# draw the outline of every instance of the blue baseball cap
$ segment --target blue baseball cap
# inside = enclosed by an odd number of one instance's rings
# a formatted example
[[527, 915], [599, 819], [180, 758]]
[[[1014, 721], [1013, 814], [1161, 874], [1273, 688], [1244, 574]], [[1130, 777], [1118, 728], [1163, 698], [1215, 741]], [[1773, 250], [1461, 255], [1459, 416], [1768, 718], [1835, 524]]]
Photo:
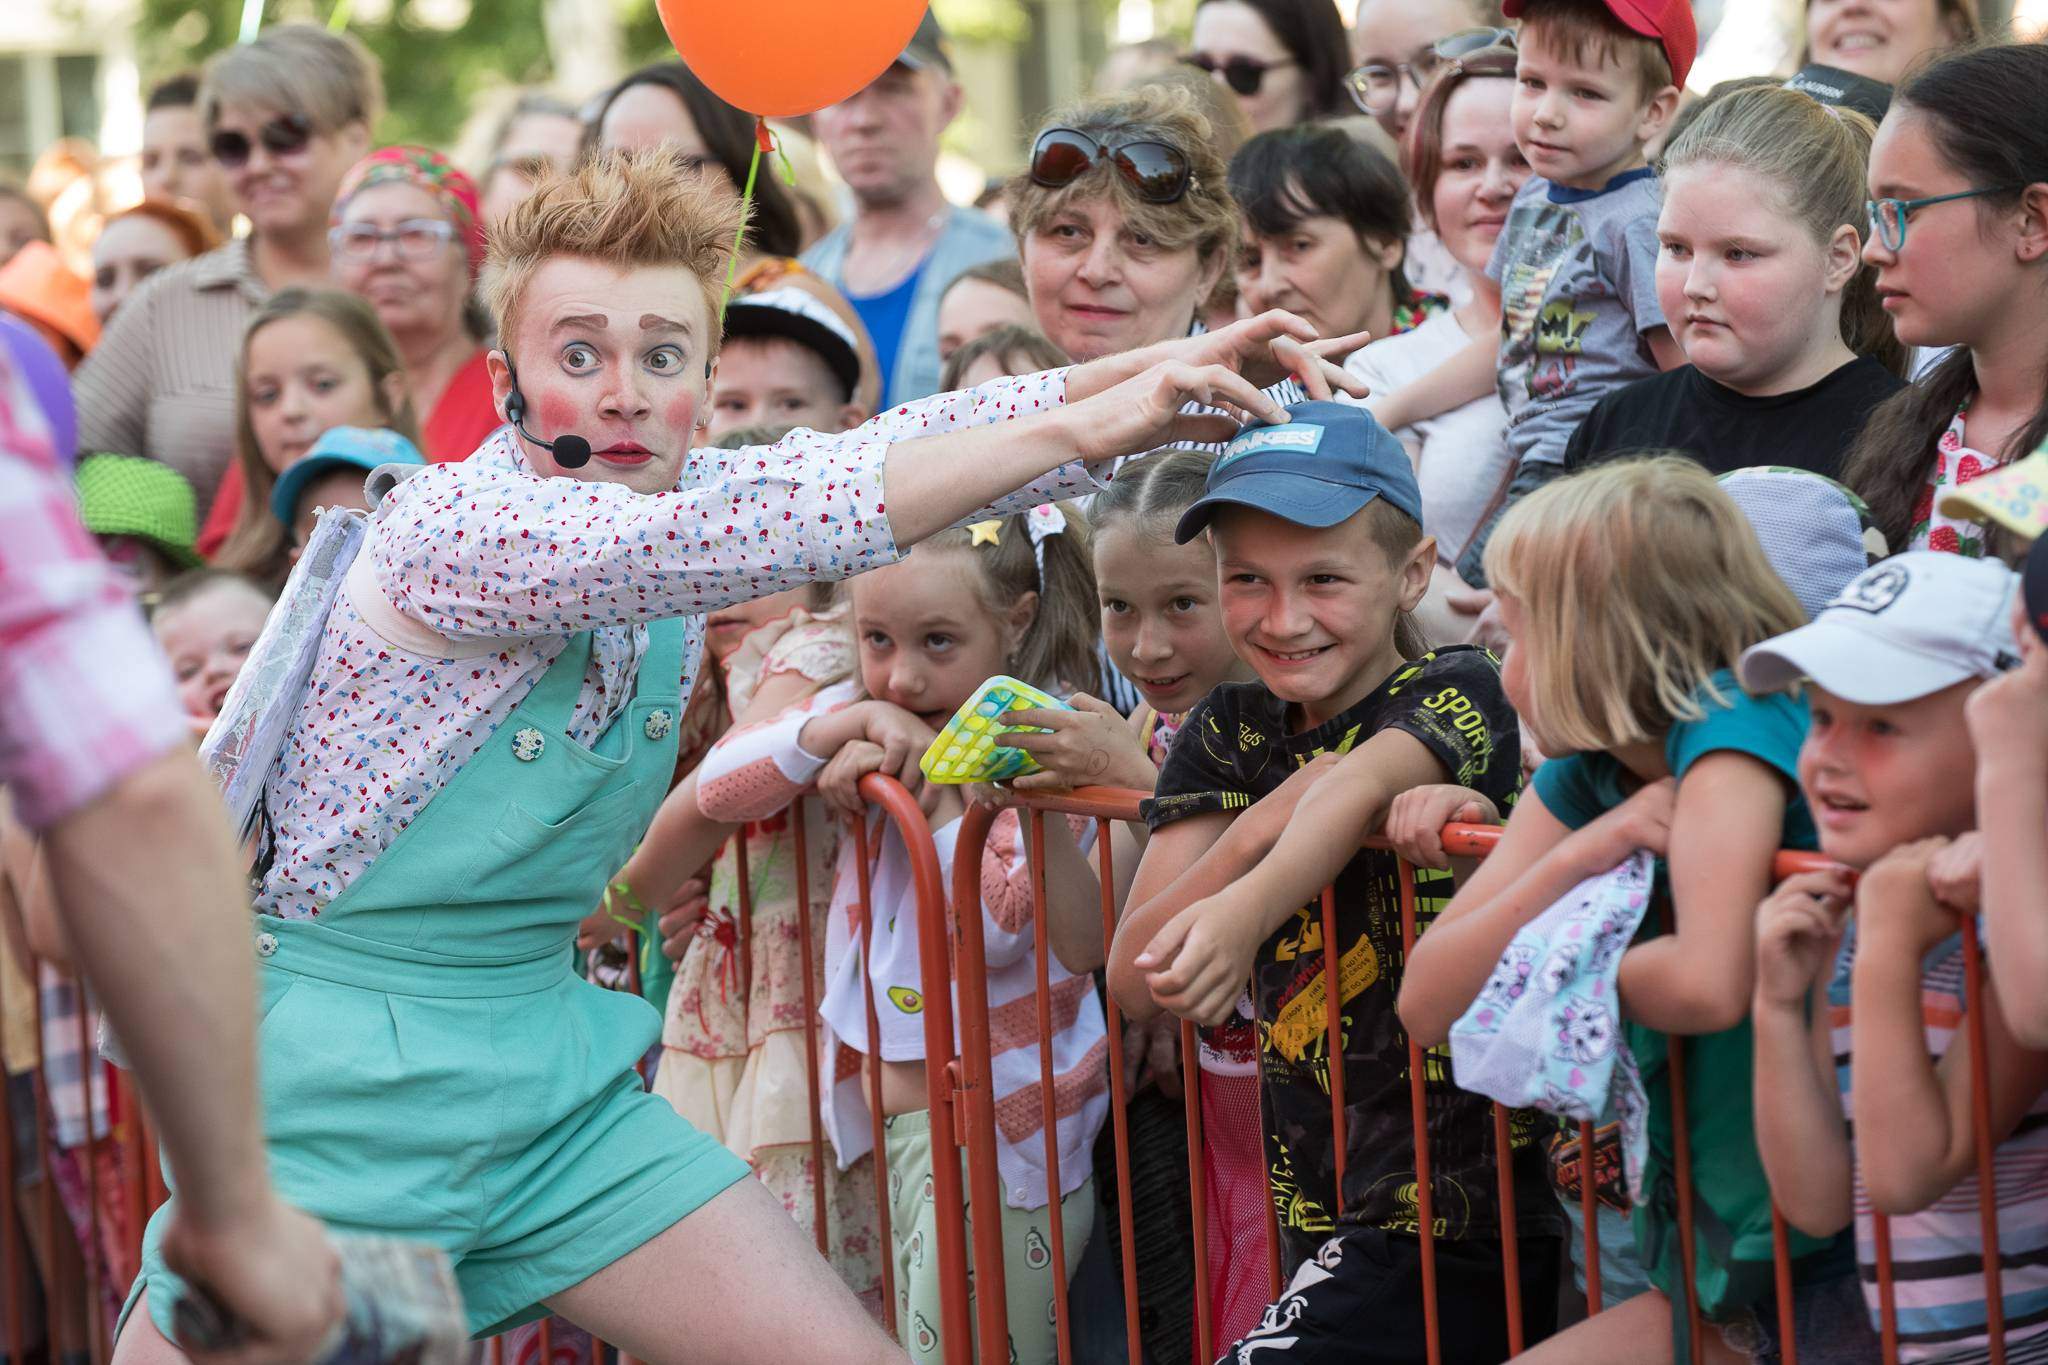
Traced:
[[412, 441], [392, 430], [341, 426], [324, 432], [307, 452], [280, 475], [271, 498], [271, 509], [277, 520], [289, 528], [294, 520], [300, 495], [311, 481], [338, 468], [359, 468], [365, 475], [387, 464], [422, 466], [426, 461]]
[[1249, 426], [1232, 440], [1210, 468], [1204, 495], [1187, 508], [1176, 527], [1175, 541], [1186, 544], [1210, 524], [1218, 506], [1233, 504], [1251, 507], [1303, 526], [1323, 529], [1343, 522], [1380, 497], [1421, 525], [1421, 497], [1410, 456], [1404, 447], [1363, 407], [1330, 401], [1305, 401], [1288, 407], [1286, 424]]

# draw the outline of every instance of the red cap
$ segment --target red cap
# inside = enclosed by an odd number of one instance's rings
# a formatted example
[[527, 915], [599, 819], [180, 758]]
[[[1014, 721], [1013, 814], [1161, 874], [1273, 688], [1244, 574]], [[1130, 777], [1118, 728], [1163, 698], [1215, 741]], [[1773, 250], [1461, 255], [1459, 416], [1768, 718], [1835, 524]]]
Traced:
[[[1673, 71], [1673, 84], [1683, 88], [1698, 51], [1698, 32], [1690, 0], [1604, 0], [1606, 8], [1626, 29], [1641, 36], [1658, 40]], [[1520, 18], [1530, 0], [1503, 0], [1503, 14], [1510, 19]]]

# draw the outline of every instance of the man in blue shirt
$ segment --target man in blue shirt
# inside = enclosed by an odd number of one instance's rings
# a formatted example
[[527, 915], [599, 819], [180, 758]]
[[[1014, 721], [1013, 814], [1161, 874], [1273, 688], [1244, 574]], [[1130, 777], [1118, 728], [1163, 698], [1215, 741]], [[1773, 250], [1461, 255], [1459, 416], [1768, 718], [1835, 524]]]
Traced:
[[804, 253], [803, 263], [842, 291], [860, 315], [875, 345], [883, 383], [883, 408], [935, 393], [941, 376], [936, 312], [944, 290], [965, 268], [1015, 252], [1011, 235], [1003, 225], [979, 211], [949, 205], [935, 178], [940, 135], [962, 109], [963, 93], [953, 74], [942, 31], [928, 13], [898, 61], [865, 89], [814, 115], [814, 129], [853, 198], [853, 217]]

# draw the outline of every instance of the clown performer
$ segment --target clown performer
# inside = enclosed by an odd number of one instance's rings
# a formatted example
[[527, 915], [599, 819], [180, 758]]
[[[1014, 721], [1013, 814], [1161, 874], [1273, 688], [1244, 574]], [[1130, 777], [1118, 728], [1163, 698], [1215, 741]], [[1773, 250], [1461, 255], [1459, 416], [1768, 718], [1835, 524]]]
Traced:
[[[711, 382], [719, 294], [741, 209], [657, 152], [600, 158], [541, 187], [494, 233], [485, 287], [502, 346], [488, 357], [502, 427], [468, 461], [426, 468], [385, 495], [323, 630], [308, 686], [262, 791], [269, 839], [256, 890], [260, 1075], [271, 1164], [283, 1195], [338, 1230], [427, 1240], [448, 1250], [478, 1336], [555, 1312], [648, 1363], [904, 1359], [743, 1162], [643, 1090], [633, 1069], [660, 1023], [644, 1000], [584, 984], [570, 972], [572, 935], [665, 796], [705, 612], [799, 585], [883, 566], [944, 527], [1097, 489], [1117, 459], [1175, 442], [1224, 440], [1233, 418], [1182, 410], [1197, 403], [1250, 420], [1285, 420], [1259, 386], [1291, 374], [1319, 396], [1356, 386], [1325, 358], [1359, 346], [1279, 313], [1125, 355], [903, 406], [837, 437], [798, 430], [773, 448], [688, 449]], [[174, 1201], [152, 1221], [116, 1350], [117, 1365], [179, 1360], [166, 1335], [182, 1287], [162, 1262], [158, 1239]]]

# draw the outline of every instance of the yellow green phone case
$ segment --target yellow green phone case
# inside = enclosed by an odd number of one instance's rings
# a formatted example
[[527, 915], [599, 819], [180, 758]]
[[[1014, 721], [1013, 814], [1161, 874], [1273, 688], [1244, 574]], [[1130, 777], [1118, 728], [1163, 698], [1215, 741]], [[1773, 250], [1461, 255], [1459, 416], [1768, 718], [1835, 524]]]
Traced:
[[1041, 766], [1023, 750], [999, 744], [999, 736], [1014, 731], [1044, 732], [1042, 727], [1009, 725], [1003, 719], [1007, 712], [1029, 709], [1073, 710], [1067, 703], [1015, 678], [999, 675], [986, 681], [945, 725], [920, 760], [920, 769], [929, 781], [941, 784], [1000, 781], [1039, 771]]

